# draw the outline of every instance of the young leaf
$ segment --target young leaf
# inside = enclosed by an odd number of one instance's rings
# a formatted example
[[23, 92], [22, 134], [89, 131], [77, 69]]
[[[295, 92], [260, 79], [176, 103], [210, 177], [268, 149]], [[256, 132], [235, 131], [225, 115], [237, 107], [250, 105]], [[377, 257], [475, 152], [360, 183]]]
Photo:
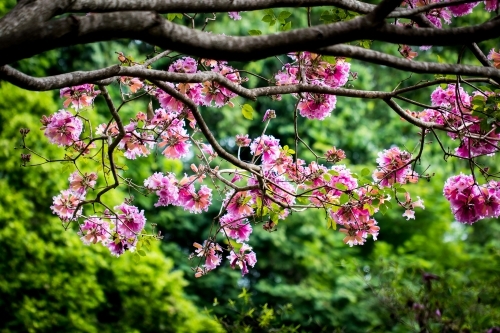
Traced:
[[254, 110], [252, 106], [248, 104], [244, 104], [242, 107], [242, 113], [245, 119], [253, 120], [253, 116]]
[[249, 35], [255, 36], [258, 35], [262, 35], [262, 32], [261, 31], [256, 29], [253, 29], [248, 31]]

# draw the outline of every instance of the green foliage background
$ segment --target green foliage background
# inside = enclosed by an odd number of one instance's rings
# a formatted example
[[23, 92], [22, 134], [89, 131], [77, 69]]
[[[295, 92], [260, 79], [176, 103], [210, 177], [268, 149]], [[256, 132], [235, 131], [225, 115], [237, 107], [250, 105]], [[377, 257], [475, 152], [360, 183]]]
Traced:
[[[411, 192], [425, 199], [426, 211], [418, 211], [416, 221], [406, 221], [399, 210], [376, 216], [381, 228], [380, 239], [360, 247], [349, 248], [342, 243], [342, 235], [327, 228], [322, 212], [314, 211], [294, 214], [270, 234], [255, 224], [251, 243], [258, 257], [257, 266], [244, 278], [226, 264], [202, 279], [194, 279], [188, 257], [194, 241], [201, 242], [207, 234], [215, 210], [203, 215], [193, 215], [176, 208], [153, 209], [154, 197], [136, 197], [136, 203], [144, 209], [149, 222], [157, 224], [164, 237], [136, 264], [130, 254], [114, 259], [105, 248], [83, 246], [74, 229], [65, 230], [50, 212], [51, 198], [67, 186], [68, 169], [56, 164], [25, 168], [20, 167], [20, 127], [31, 128], [27, 144], [45, 156], [61, 157], [61, 152], [49, 145], [39, 128], [39, 119], [62, 108], [57, 92], [40, 93], [24, 91], [0, 81], [0, 192], [0, 305], [0, 332], [223, 332], [420, 332], [425, 317], [428, 332], [483, 332], [500, 323], [500, 305], [496, 296], [500, 290], [500, 225], [497, 220], [485, 220], [468, 227], [454, 222], [447, 203], [441, 194], [443, 181], [451, 174], [467, 170], [460, 162], [444, 162], [436, 144], [429, 145], [421, 168], [435, 174], [430, 181], [411, 186]], [[322, 153], [334, 145], [347, 151], [347, 166], [358, 171], [365, 167], [373, 169], [377, 152], [396, 144], [412, 150], [417, 141], [416, 130], [396, 117], [382, 102], [339, 98], [334, 115], [323, 122], [300, 119], [301, 136], [316, 150]], [[47, 75], [75, 69], [90, 69], [112, 64], [117, 50], [138, 58], [153, 51], [150, 46], [132, 41], [104, 43], [51, 51], [15, 65], [31, 75]], [[203, 110], [214, 131], [228, 150], [234, 151], [230, 138], [236, 134], [247, 133], [256, 138], [262, 131], [261, 117], [266, 109], [276, 109], [278, 117], [272, 121], [268, 133], [283, 139], [282, 144], [292, 145], [294, 99], [286, 97], [282, 103], [262, 99], [252, 105], [259, 115], [251, 122], [242, 117], [239, 107]], [[352, 61], [352, 68], [360, 77], [350, 85], [358, 89], [390, 90], [412, 75]], [[127, 176], [139, 182], [155, 171], [180, 171], [187, 166], [151, 156], [130, 164]], [[261, 13], [243, 13], [244, 20], [234, 26], [235, 34], [246, 34], [252, 29], [274, 32], [262, 19]], [[235, 66], [270, 77], [280, 68], [272, 58]], [[96, 100], [96, 108], [89, 116], [96, 124], [105, 114], [102, 101]], [[302, 23], [305, 15], [291, 11], [292, 28]], [[139, 100], [124, 112], [144, 110], [147, 100]], [[410, 96], [423, 102], [429, 102], [429, 90]], [[406, 85], [431, 77], [413, 76], [401, 84]], [[454, 59], [456, 53], [452, 50], [439, 53], [443, 59]], [[0, 15], [12, 6], [14, 1], [0, 3]], [[117, 204], [127, 194], [121, 193], [108, 199]], [[248, 86], [265, 85], [262, 81], [251, 78]], [[374, 48], [398, 52], [375, 43]], [[217, 26], [209, 24], [208, 29], [218, 33]], [[426, 282], [431, 273], [439, 279]], [[416, 304], [423, 304], [426, 310], [416, 310]]]

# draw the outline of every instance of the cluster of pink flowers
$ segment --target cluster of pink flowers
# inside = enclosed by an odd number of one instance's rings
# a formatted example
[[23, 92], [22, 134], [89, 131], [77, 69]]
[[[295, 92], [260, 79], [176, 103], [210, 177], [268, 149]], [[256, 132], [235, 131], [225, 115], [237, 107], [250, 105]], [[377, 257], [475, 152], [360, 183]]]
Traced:
[[203, 246], [196, 242], [192, 245], [196, 248], [196, 256], [205, 258], [204, 268], [203, 273], [195, 277], [198, 277], [204, 274], [208, 271], [215, 269], [216, 267], [220, 265], [222, 258], [220, 254], [223, 250], [219, 244], [209, 241], [204, 241]]
[[[334, 65], [322, 59], [320, 55], [308, 52], [304, 52], [297, 54], [290, 54], [290, 57], [296, 61], [291, 64], [285, 64], [282, 70], [275, 75], [276, 85], [285, 85], [296, 84], [300, 82], [331, 88], [342, 87], [347, 83], [350, 71], [350, 63], [346, 62], [343, 58], [337, 58]], [[336, 95], [309, 93], [303, 93], [299, 98], [298, 110], [303, 117], [322, 120], [329, 116], [336, 105]]]
[[197, 176], [185, 177], [182, 180], [178, 181], [172, 173], [165, 175], [162, 173], [157, 172], [144, 181], [144, 186], [149, 190], [156, 193], [159, 197], [159, 199], [155, 206], [166, 206], [171, 205], [183, 207], [186, 210], [188, 210], [192, 213], [200, 213], [203, 211], [207, 211], [211, 204], [212, 190], [203, 184], [197, 192], [193, 183], [199, 178]]
[[411, 154], [405, 151], [401, 151], [398, 147], [393, 147], [393, 148], [379, 152], [377, 160], [378, 168], [373, 174], [373, 179], [381, 184], [381, 186], [386, 186], [386, 187], [394, 185], [395, 183], [404, 184], [408, 181], [411, 170], [411, 166], [409, 162], [411, 158]]
[[95, 172], [85, 173], [81, 173], [76, 171], [71, 174], [69, 178], [70, 186], [70, 190], [77, 194], [85, 196], [87, 191], [89, 188], [94, 189], [97, 179], [97, 175]]
[[124, 150], [124, 156], [130, 159], [135, 159], [142, 156], [148, 156], [150, 153], [150, 149], [154, 148], [155, 144], [155, 140], [152, 134], [145, 131], [137, 132], [137, 122], [132, 122], [124, 127], [125, 131], [126, 131], [125, 135], [119, 143], [117, 148]]
[[100, 243], [108, 248], [113, 255], [119, 256], [128, 250], [134, 251], [138, 241], [138, 237], [144, 229], [146, 221], [143, 210], [139, 211], [137, 207], [122, 203], [123, 204], [113, 207], [117, 213], [113, 217], [107, 210], [101, 217], [95, 216], [88, 217], [80, 227], [79, 234], [85, 245]]
[[[434, 121], [440, 124], [448, 124], [457, 130], [447, 134], [454, 139], [460, 138], [460, 146], [455, 149], [456, 155], [466, 158], [492, 154], [498, 150], [498, 141], [500, 138], [500, 134], [495, 133], [493, 125], [486, 132], [480, 125], [481, 120], [472, 114], [472, 108], [471, 106], [472, 98], [462, 87], [458, 87], [453, 84], [449, 84], [445, 89], [438, 87], [431, 95], [432, 105], [440, 108], [440, 111], [425, 110], [418, 116], [424, 120], [429, 120]], [[486, 99], [487, 95], [477, 92], [474, 94]]]
[[60, 90], [60, 98], [66, 98], [63, 104], [65, 108], [69, 108], [70, 103], [76, 111], [92, 105], [94, 98], [101, 92], [98, 90], [94, 90], [94, 84], [85, 84], [77, 86], [71, 87], [67, 87]]
[[49, 141], [60, 146], [70, 146], [79, 141], [79, 138], [83, 129], [83, 123], [78, 117], [65, 110], [59, 110], [59, 111], [49, 116], [50, 117], [43, 116], [41, 120], [43, 126], [40, 128], [44, 130], [44, 135], [49, 138]]
[[53, 205], [50, 207], [55, 215], [56, 214], [62, 221], [67, 221], [74, 220], [81, 216], [82, 210], [81, 206], [76, 212], [78, 206], [85, 198], [88, 188], [92, 189], [96, 186], [97, 176], [95, 172], [81, 174], [79, 171], [74, 171], [69, 178], [69, 190], [62, 190], [60, 194], [53, 197]]
[[[194, 144], [200, 151], [204, 162], [200, 165], [191, 165], [192, 174], [178, 179], [174, 174], [157, 172], [144, 180], [144, 188], [158, 196], [156, 207], [174, 205], [195, 214], [207, 211], [212, 203], [212, 189], [203, 184], [205, 178], [218, 178], [231, 189], [225, 190], [216, 230], [203, 244], [194, 243], [196, 257], [202, 258], [203, 264], [195, 269], [195, 276], [199, 277], [221, 265], [224, 249], [215, 240], [220, 231], [229, 242], [227, 258], [232, 268], [238, 267], [244, 276], [257, 262], [255, 254], [247, 243], [253, 231], [253, 217], [268, 218], [263, 230], [271, 231], [280, 219], [284, 219], [296, 208], [323, 208], [327, 214], [330, 222], [341, 226], [339, 231], [345, 234], [344, 243], [351, 246], [364, 244], [369, 236], [376, 240], [380, 230], [373, 214], [389, 207], [388, 187], [417, 181], [420, 176], [412, 172], [410, 163], [412, 155], [396, 146], [378, 153], [378, 166], [371, 176], [375, 183], [359, 185], [357, 177], [344, 165], [319, 165], [320, 158], [309, 163], [297, 157], [295, 151], [286, 146], [282, 147], [279, 139], [267, 134], [251, 139], [248, 134], [236, 136], [235, 143], [238, 148], [238, 159], [241, 149], [248, 146], [252, 159], [250, 163], [260, 166], [259, 172], [228, 169], [210, 168], [210, 164], [218, 156], [212, 146], [194, 139], [186, 126], [187, 120], [196, 133], [194, 117], [182, 102], [160, 89], [146, 87], [146, 91], [157, 99], [162, 107], [154, 111], [150, 105], [147, 114], [140, 112], [124, 126], [113, 122], [100, 124], [94, 132], [103, 146], [116, 140], [122, 128], [123, 138], [115, 146], [129, 159], [148, 156], [155, 147], [168, 159], [178, 159], [190, 156]], [[146, 224], [145, 212], [127, 202], [114, 207], [114, 211], [83, 218], [81, 206], [88, 191], [96, 188], [97, 174], [75, 172], [69, 176], [70, 187], [53, 198], [52, 211], [64, 221], [83, 219], [79, 233], [84, 244], [102, 243], [116, 256], [135, 249]], [[430, 95], [433, 107], [418, 113], [407, 111], [413, 116], [425, 121], [450, 126], [452, 139], [460, 139], [460, 146], [456, 150], [457, 155], [466, 158], [495, 153], [500, 135], [491, 128], [486, 132], [473, 112], [472, 98], [462, 87], [451, 84], [444, 88], [439, 87]], [[458, 221], [471, 224], [481, 218], [500, 216], [500, 182], [491, 181], [484, 185], [478, 185], [472, 176], [459, 175], [449, 178], [445, 185], [444, 194], [451, 204], [452, 211]], [[304, 84], [318, 91], [341, 87], [347, 84], [351, 65], [342, 58], [326, 61], [326, 57], [309, 52], [290, 54], [293, 62], [284, 65], [282, 71], [275, 75], [276, 85]], [[83, 153], [92, 147], [80, 139], [83, 128], [82, 120], [65, 109], [42, 119], [43, 129], [51, 142], [65, 147], [72, 146]], [[200, 106], [232, 106], [231, 99], [237, 95], [216, 82], [167, 84]], [[239, 86], [243, 81], [239, 73], [223, 61], [183, 57], [173, 62], [168, 68], [170, 72], [192, 74], [198, 72], [198, 65], [207, 67]], [[317, 93], [296, 93], [298, 113], [305, 118], [322, 120], [329, 116], [336, 105], [336, 95]], [[65, 108], [72, 104], [76, 110], [91, 105], [99, 91], [94, 91], [93, 84], [61, 89], [61, 97], [65, 97]], [[435, 26], [441, 26], [443, 20], [448, 24], [451, 16], [466, 15], [476, 4], [467, 3], [434, 10], [426, 14]], [[402, 214], [407, 220], [415, 218], [415, 208], [425, 208], [420, 197], [415, 200], [406, 192], [404, 201], [397, 195], [398, 185], [394, 190], [398, 205], [406, 211]], [[324, 154], [327, 163], [337, 163], [346, 157], [343, 151], [334, 147]], [[134, 93], [146, 86], [137, 78], [123, 77], [119, 80]], [[404, 44], [399, 51], [409, 60], [417, 54]], [[263, 118], [266, 124], [277, 116], [275, 110], [267, 110]], [[488, 57], [496, 63], [500, 61], [500, 55], [493, 50]], [[420, 6], [421, 2], [411, 1], [411, 6]], [[232, 247], [237, 243], [242, 244], [238, 251]], [[238, 19], [238, 13], [230, 13], [233, 19]], [[95, 138], [90, 130], [89, 138]]]
[[[191, 99], [195, 104], [200, 105], [211, 106], [213, 101], [217, 108], [227, 104], [232, 106], [234, 105], [229, 101], [237, 95], [225, 87], [221, 86], [215, 82], [208, 81], [203, 83], [180, 83], [176, 85], [169, 83], [168, 84]], [[241, 84], [242, 80], [238, 71], [236, 71], [224, 61], [208, 61], [207, 63], [211, 68], [212, 72], [216, 72], [221, 74], [235, 84]], [[161, 106], [166, 110], [181, 113], [186, 108], [182, 103], [160, 89], [157, 89], [156, 94]], [[198, 63], [192, 58], [188, 57], [184, 57], [174, 62], [169, 68], [169, 71], [173, 72], [193, 74], [197, 72]]]
[[500, 182], [495, 181], [491, 181], [483, 185], [478, 185], [474, 180], [473, 176], [460, 174], [460, 175], [450, 177], [445, 183], [444, 188], [444, 196], [450, 203], [452, 212], [456, 220], [463, 223], [471, 224], [483, 218], [491, 218], [500, 216]]
[[74, 220], [80, 216], [82, 212], [81, 206], [76, 212], [78, 206], [85, 197], [70, 190], [62, 190], [59, 195], [53, 197], [53, 204], [50, 208], [52, 209], [53, 214], [55, 214], [63, 221], [67, 221]]
[[248, 245], [243, 243], [238, 253], [231, 251], [229, 256], [226, 258], [230, 260], [230, 264], [233, 269], [237, 266], [241, 269], [242, 275], [243, 276], [248, 273], [248, 266], [254, 267], [257, 261], [256, 254], [252, 251], [252, 247]]

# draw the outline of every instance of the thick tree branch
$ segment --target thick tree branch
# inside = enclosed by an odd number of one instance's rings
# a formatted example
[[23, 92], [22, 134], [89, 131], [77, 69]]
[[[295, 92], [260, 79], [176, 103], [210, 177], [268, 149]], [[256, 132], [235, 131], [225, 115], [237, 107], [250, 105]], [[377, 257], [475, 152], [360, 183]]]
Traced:
[[[243, 0], [235, 0], [231, 1], [221, 0], [210, 0], [206, 1], [190, 0], [152, 0], [148, 1], [138, 0], [123, 0], [119, 1], [99, 0], [77, 0], [67, 8], [67, 12], [78, 12], [82, 13], [95, 12], [130, 11], [155, 11], [162, 14], [169, 13], [183, 12], [196, 13], [211, 13], [235, 11], [249, 11], [272, 8], [289, 7], [308, 7], [331, 6], [351, 11], [362, 14], [368, 14], [374, 10], [375, 5], [354, 0], [255, 0], [251, 1]], [[450, 5], [446, 2], [436, 2], [421, 7], [408, 9], [398, 8], [387, 14], [387, 18], [409, 18], [420, 13], [428, 12], [433, 9], [446, 7]], [[477, 2], [479, 0], [457, 0], [453, 2], [456, 5], [464, 3]]]
[[315, 49], [331, 45], [363, 39], [379, 40], [394, 43], [418, 45], [453, 45], [483, 41], [499, 36], [500, 20], [495, 20], [475, 26], [445, 29], [425, 28], [412, 29], [383, 23], [379, 28], [371, 27], [363, 16], [347, 21], [293, 30], [276, 34], [258, 36], [236, 37], [210, 34], [191, 29], [175, 24], [152, 12], [115, 12], [82, 16], [73, 16], [54, 20], [41, 24], [34, 24], [0, 36], [0, 64], [5, 64], [52, 49], [77, 44], [126, 38], [136, 39], [165, 48], [196, 56], [224, 60], [236, 60], [243, 61], [260, 59], [295, 51]]
[[365, 61], [376, 64], [383, 65], [393, 68], [409, 71], [416, 73], [441, 74], [463, 75], [476, 76], [481, 76], [500, 79], [500, 70], [493, 67], [485, 67], [468, 65], [454, 64], [443, 64], [428, 62], [422, 62], [410, 60], [390, 55], [380, 52], [359, 47], [347, 45], [336, 45], [331, 47], [322, 48], [318, 50], [321, 54], [347, 57]]
[[[0, 67], [0, 78], [27, 90], [44, 91], [58, 89], [65, 87], [95, 82], [104, 78], [112, 77], [117, 80], [119, 76], [136, 77], [152, 81], [157, 80], [178, 83], [200, 83], [208, 81], [214, 81], [240, 96], [253, 100], [260, 96], [266, 96], [307, 92], [311, 93], [328, 94], [347, 97], [374, 99], [382, 99], [395, 96], [399, 94], [443, 83], [452, 83], [456, 80], [446, 79], [440, 79], [396, 90], [392, 92], [370, 91], [341, 88], [333, 88], [315, 85], [303, 84], [264, 87], [249, 89], [234, 83], [219, 73], [211, 72], [201, 72], [190, 74], [169, 72], [144, 68], [140, 66], [127, 67], [113, 66], [98, 70], [86, 72], [81, 71], [40, 78], [29, 76], [9, 66], [5, 65]], [[485, 82], [495, 84], [487, 77], [470, 78], [468, 82]], [[484, 70], [485, 77], [492, 70], [499, 72], [499, 70], [489, 68], [477, 67]], [[445, 64], [435, 64], [446, 66]]]

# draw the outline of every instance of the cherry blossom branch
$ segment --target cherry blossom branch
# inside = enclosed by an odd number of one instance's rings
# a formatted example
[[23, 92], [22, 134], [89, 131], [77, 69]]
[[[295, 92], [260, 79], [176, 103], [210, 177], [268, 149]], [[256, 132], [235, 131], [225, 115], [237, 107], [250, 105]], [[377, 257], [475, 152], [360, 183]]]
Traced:
[[222, 158], [236, 166], [251, 172], [255, 172], [260, 170], [259, 167], [239, 160], [234, 156], [226, 151], [218, 142], [215, 138], [205, 122], [195, 103], [185, 95], [179, 92], [165, 83], [160, 81], [153, 81], [152, 82], [164, 91], [175, 98], [183, 103], [189, 108], [193, 115], [201, 131], [207, 140], [218, 154]]

